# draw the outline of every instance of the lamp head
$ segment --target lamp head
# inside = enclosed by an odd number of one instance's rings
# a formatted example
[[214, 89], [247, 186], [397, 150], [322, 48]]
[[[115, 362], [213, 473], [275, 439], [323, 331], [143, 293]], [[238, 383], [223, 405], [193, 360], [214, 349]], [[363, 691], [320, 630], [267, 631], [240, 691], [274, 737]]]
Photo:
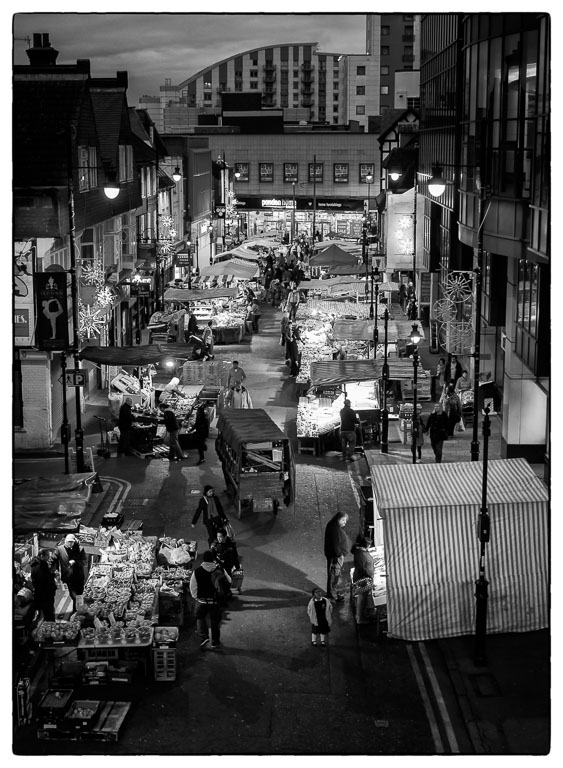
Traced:
[[108, 172], [106, 175], [106, 182], [104, 186], [104, 192], [105, 196], [109, 199], [114, 199], [118, 196], [120, 191], [119, 186], [115, 172]]
[[368, 174], [365, 176], [365, 180], [367, 184], [371, 184], [373, 181], [373, 176], [372, 174]]
[[178, 182], [182, 179], [182, 175], [179, 166], [176, 166], [172, 175], [173, 180], [177, 183]]
[[428, 190], [431, 195], [435, 197], [440, 197], [444, 193], [446, 186], [446, 182], [442, 175], [442, 171], [441, 166], [435, 165], [432, 169], [432, 176], [428, 182]]
[[421, 336], [418, 328], [418, 324], [414, 323], [412, 326], [411, 336], [410, 337], [412, 344], [416, 345], [420, 342]]

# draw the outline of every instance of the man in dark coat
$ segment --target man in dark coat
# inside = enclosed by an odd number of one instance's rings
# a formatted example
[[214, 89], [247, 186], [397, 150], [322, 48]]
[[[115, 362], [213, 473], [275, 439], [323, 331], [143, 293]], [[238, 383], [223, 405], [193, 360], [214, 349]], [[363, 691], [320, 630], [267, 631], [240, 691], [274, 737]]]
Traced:
[[211, 649], [220, 649], [220, 624], [222, 616], [222, 597], [218, 588], [218, 582], [217, 578], [218, 572], [222, 570], [215, 560], [214, 554], [210, 551], [204, 551], [202, 558], [202, 564], [194, 570], [190, 580], [190, 593], [196, 603], [196, 611], [195, 615], [198, 633], [200, 637], [200, 647], [204, 648], [209, 642], [209, 629], [207, 621], [208, 616], [211, 632]]
[[117, 426], [118, 426], [120, 434], [119, 436], [117, 453], [119, 455], [123, 454], [128, 455], [132, 455], [130, 443], [130, 436], [132, 424], [135, 419], [132, 412], [132, 398], [126, 396], [120, 408]]
[[31, 561], [31, 579], [33, 586], [35, 608], [41, 612], [45, 621], [55, 621], [55, 599], [57, 584], [55, 577], [50, 566], [50, 549], [41, 549], [36, 557]]
[[181, 460], [185, 457], [179, 442], [178, 436], [179, 434], [179, 425], [175, 413], [169, 405], [164, 412], [163, 416], [164, 422], [169, 438], [169, 453], [168, 457], [169, 461]]
[[426, 425], [423, 431], [430, 434], [430, 439], [432, 448], [435, 455], [435, 459], [436, 463], [441, 463], [442, 459], [443, 442], [448, 438], [448, 418], [442, 409], [439, 403], [435, 403], [433, 412], [429, 416], [427, 420]]
[[228, 521], [219, 498], [215, 496], [214, 490], [211, 485], [206, 485], [203, 490], [203, 494], [197, 507], [191, 524], [194, 528], [200, 516], [208, 532], [208, 543], [210, 547], [214, 540], [215, 542], [217, 530], [223, 527]]
[[348, 520], [348, 514], [344, 512], [339, 512], [332, 517], [325, 528], [324, 551], [327, 562], [327, 587], [326, 592], [329, 598], [336, 602], [342, 602], [345, 598], [336, 591], [339, 581], [345, 556], [349, 550], [349, 543], [344, 528]]
[[342, 460], [352, 460], [356, 445], [356, 426], [358, 422], [358, 418], [356, 413], [351, 407], [351, 403], [349, 399], [345, 399], [344, 406], [340, 411], [340, 436], [341, 442]]
[[65, 537], [64, 544], [57, 547], [55, 556], [62, 582], [67, 585], [71, 597], [73, 602], [73, 609], [76, 610], [76, 597], [83, 594], [84, 589], [85, 577], [86, 556], [84, 550], [79, 544], [76, 538], [73, 534], [69, 534]]

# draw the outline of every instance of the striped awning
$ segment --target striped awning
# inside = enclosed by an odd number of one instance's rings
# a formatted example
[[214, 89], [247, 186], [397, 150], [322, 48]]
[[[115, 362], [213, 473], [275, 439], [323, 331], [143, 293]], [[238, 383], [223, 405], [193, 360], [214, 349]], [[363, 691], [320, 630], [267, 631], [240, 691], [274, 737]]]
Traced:
[[205, 300], [209, 300], [219, 298], [227, 298], [236, 296], [238, 292], [238, 288], [224, 287], [218, 287], [211, 289], [189, 289], [171, 288], [166, 290], [164, 296], [164, 301], [191, 302]]
[[[475, 630], [475, 581], [478, 575], [480, 545], [477, 536], [477, 526], [482, 494], [483, 462], [455, 462], [438, 464], [371, 466], [375, 516], [382, 519], [387, 574], [388, 628], [389, 636], [414, 641], [472, 634]], [[491, 526], [490, 540], [486, 546], [485, 576], [489, 582], [487, 631], [492, 633], [534, 631], [548, 626], [549, 575], [548, 518], [548, 495], [545, 487], [524, 459], [488, 461], [487, 503]], [[447, 441], [443, 450], [447, 456]]]
[[[310, 378], [312, 386], [330, 386], [341, 383], [350, 382], [370, 381], [380, 379], [382, 376], [383, 358], [363, 360], [349, 360], [315, 361], [310, 364]], [[389, 380], [413, 379], [413, 360], [397, 359], [388, 359], [389, 371]], [[426, 374], [419, 363], [416, 376], [421, 379], [426, 378]]]

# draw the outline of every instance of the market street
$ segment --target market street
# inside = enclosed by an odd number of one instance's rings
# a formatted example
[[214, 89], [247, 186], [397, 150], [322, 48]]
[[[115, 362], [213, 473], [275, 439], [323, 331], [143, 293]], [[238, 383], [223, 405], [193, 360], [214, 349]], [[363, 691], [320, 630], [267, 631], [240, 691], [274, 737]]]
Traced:
[[[107, 509], [122, 509], [126, 521], [142, 520], [144, 535], [196, 538], [200, 553], [206, 548], [205, 528], [189, 526], [204, 483], [214, 485], [233, 524], [245, 574], [243, 591], [233, 599], [222, 627], [222, 651], [201, 651], [192, 617], [181, 631], [177, 652], [176, 682], [142, 681], [118, 742], [111, 747], [112, 754], [372, 754], [385, 755], [517, 752], [519, 743], [544, 748], [548, 725], [546, 689], [549, 684], [546, 657], [540, 651], [548, 640], [545, 632], [490, 638], [491, 669], [478, 671], [471, 666], [472, 638], [426, 643], [406, 643], [375, 636], [373, 625], [355, 626], [348, 601], [334, 607], [335, 618], [327, 649], [311, 648], [306, 605], [314, 586], [326, 587], [326, 566], [322, 548], [324, 526], [338, 509], [351, 515], [346, 531], [352, 541], [359, 528], [359, 488], [370, 476], [363, 457], [351, 464], [341, 463], [338, 456], [297, 455], [297, 500], [294, 508], [281, 508], [277, 516], [257, 512], [238, 520], [225, 494], [222, 473], [210, 436], [206, 463], [196, 467], [197, 453], [177, 465], [160, 459], [95, 458], [104, 489], [103, 499], [88, 525], [98, 526]], [[248, 343], [216, 348], [216, 359], [238, 359], [248, 375], [247, 384], [256, 408], [264, 407], [280, 427], [295, 438], [296, 397], [278, 343], [280, 313], [264, 305], [260, 332]], [[15, 748], [20, 755], [41, 752], [68, 754], [102, 754], [105, 745], [91, 742], [39, 744], [25, 728], [17, 736]], [[30, 459], [20, 462], [16, 456], [14, 475], [22, 478], [62, 471], [62, 459]], [[509, 663], [538, 651], [533, 675], [520, 673], [518, 684], [527, 687], [525, 698], [510, 689], [513, 671]], [[445, 460], [469, 460], [470, 435], [466, 433], [448, 444]], [[409, 462], [410, 446], [392, 442], [387, 460], [398, 463]], [[97, 448], [96, 419], [88, 421], [86, 445]], [[498, 432], [493, 427], [490, 455], [498, 457]], [[99, 407], [88, 405], [88, 413], [107, 414], [107, 404], [101, 399]], [[482, 682], [472, 691], [468, 683], [472, 677]], [[422, 460], [434, 461], [428, 445]]]

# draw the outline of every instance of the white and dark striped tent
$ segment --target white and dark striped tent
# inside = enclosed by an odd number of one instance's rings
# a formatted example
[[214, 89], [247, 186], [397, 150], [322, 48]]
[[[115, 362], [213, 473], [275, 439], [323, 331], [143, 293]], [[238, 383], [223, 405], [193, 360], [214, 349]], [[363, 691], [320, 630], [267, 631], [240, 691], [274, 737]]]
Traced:
[[[371, 466], [375, 518], [381, 518], [387, 577], [388, 636], [415, 641], [471, 634], [475, 632], [475, 582], [478, 577], [480, 546], [477, 536], [477, 523], [482, 497], [483, 462], [456, 462], [439, 464]], [[548, 627], [549, 573], [548, 521], [548, 496], [546, 488], [523, 458], [488, 461], [487, 503], [490, 520], [490, 540], [486, 545], [485, 577], [488, 581], [487, 633], [497, 633], [533, 631]]]

